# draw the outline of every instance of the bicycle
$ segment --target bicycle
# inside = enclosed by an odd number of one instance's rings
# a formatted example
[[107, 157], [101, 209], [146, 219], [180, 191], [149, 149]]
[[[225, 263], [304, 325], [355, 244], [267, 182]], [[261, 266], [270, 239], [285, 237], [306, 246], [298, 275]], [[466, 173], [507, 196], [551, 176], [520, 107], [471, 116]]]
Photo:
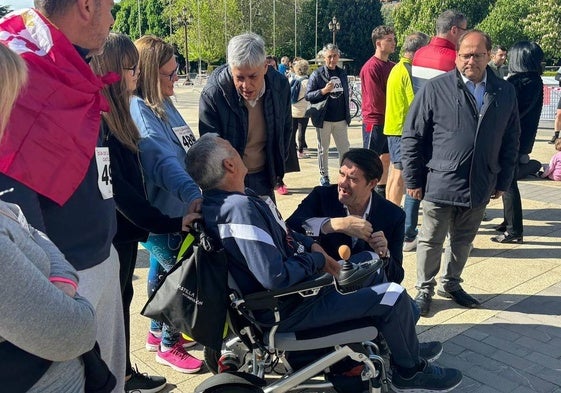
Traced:
[[361, 109], [362, 101], [361, 90], [361, 86], [360, 81], [352, 81], [349, 86], [350, 90], [349, 98], [350, 96], [349, 105], [351, 119], [355, 118], [359, 118], [359, 120], [362, 120], [362, 114]]

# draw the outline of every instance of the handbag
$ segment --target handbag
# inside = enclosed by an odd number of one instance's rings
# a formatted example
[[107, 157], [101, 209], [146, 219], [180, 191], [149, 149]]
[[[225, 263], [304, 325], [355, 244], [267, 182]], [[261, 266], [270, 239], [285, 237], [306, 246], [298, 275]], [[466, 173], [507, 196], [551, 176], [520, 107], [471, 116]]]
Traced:
[[165, 323], [188, 335], [192, 339], [203, 345], [219, 351], [221, 349], [228, 304], [227, 261], [224, 249], [216, 249], [211, 238], [200, 228], [200, 232], [195, 228], [195, 242], [192, 236], [187, 236], [185, 241], [193, 243], [183, 253], [184, 257], [164, 276], [140, 313], [145, 316]]
[[316, 103], [309, 103], [305, 113], [305, 117], [311, 118], [312, 123], [315, 127], [322, 128], [325, 114], [327, 108], [326, 105], [328, 98], [324, 100]]

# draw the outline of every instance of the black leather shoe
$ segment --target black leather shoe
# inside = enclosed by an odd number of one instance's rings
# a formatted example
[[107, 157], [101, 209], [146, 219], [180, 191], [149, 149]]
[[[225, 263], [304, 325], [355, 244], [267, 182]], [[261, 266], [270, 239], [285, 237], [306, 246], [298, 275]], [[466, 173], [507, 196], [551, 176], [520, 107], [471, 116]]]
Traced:
[[507, 223], [503, 222], [502, 223], [493, 227], [494, 230], [498, 232], [502, 233], [506, 232], [507, 229], [506, 224]]
[[428, 293], [419, 291], [417, 295], [414, 300], [416, 300], [415, 301], [419, 307], [420, 311], [420, 315], [424, 317], [428, 315], [430, 311], [430, 305], [432, 300], [432, 296]]
[[467, 293], [460, 287], [458, 290], [452, 291], [447, 291], [437, 290], [437, 295], [454, 300], [458, 304], [467, 308], [478, 308], [481, 304], [479, 301]]
[[491, 237], [492, 242], [503, 243], [511, 243], [522, 244], [523, 242], [523, 236], [518, 236], [509, 234], [508, 232], [505, 232], [501, 235]]

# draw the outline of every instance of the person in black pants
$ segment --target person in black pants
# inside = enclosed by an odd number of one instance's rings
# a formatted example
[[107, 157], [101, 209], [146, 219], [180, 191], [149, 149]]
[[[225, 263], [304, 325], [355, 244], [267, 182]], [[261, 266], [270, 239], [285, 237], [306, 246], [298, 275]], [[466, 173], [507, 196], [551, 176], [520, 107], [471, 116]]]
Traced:
[[138, 154], [138, 143], [140, 135], [130, 115], [129, 100], [135, 88], [139, 74], [138, 67], [139, 55], [133, 43], [127, 36], [113, 33], [108, 37], [103, 54], [92, 57], [91, 66], [95, 72], [102, 75], [114, 71], [121, 76], [120, 82], [106, 86], [103, 90], [104, 95], [110, 103], [111, 111], [103, 113], [102, 127], [103, 143], [109, 151], [112, 184], [117, 210], [117, 232], [112, 242], [118, 253], [120, 268], [120, 279], [125, 327], [126, 351], [126, 371], [125, 392], [158, 392], [166, 386], [166, 379], [162, 377], [145, 375], [132, 368], [130, 357], [130, 306], [133, 296], [132, 280], [138, 252], [138, 243], [147, 239], [149, 232], [158, 233], [168, 233], [182, 231], [182, 218], [171, 218], [163, 214], [149, 203], [147, 199]]
[[515, 174], [509, 188], [502, 197], [504, 206], [504, 221], [494, 228], [502, 234], [490, 238], [492, 241], [500, 243], [523, 243], [523, 222], [521, 198], [517, 183], [519, 167], [528, 163], [535, 139], [543, 103], [543, 83], [541, 78], [542, 70], [541, 63], [544, 55], [542, 50], [538, 44], [527, 41], [520, 41], [515, 43], [509, 52], [509, 76], [506, 80], [514, 85], [518, 102], [521, 130], [518, 157], [518, 164], [515, 168]]

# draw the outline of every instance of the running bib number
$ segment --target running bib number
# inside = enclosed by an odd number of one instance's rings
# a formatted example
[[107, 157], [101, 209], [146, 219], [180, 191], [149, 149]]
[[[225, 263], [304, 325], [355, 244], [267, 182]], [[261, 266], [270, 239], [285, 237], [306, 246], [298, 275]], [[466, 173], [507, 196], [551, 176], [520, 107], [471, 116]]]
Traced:
[[95, 153], [98, 172], [98, 187], [103, 198], [104, 199], [109, 199], [113, 197], [112, 181], [111, 172], [109, 151], [107, 147], [96, 147]]
[[187, 152], [189, 149], [196, 141], [195, 137], [192, 131], [188, 125], [184, 125], [186, 126], [174, 127], [172, 128], [185, 152]]

